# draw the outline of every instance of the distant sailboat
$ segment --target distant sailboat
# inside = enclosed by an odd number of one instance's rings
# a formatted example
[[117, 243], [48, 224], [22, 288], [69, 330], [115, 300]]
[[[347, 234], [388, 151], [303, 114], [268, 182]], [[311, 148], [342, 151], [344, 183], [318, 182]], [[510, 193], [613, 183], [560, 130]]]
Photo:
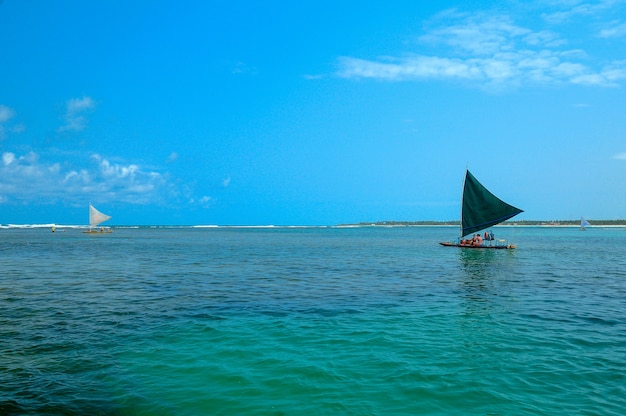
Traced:
[[89, 229], [82, 232], [93, 234], [110, 233], [112, 232], [111, 228], [106, 228], [102, 227], [97, 230], [93, 230], [93, 228], [110, 219], [110, 216], [99, 211], [92, 205], [90, 203], [89, 208], [89, 221], [90, 225]]
[[442, 242], [441, 245], [448, 246], [470, 248], [480, 248], [511, 249], [516, 247], [514, 245], [510, 245], [504, 240], [500, 240], [494, 241], [492, 233], [485, 233], [487, 238], [481, 241], [464, 240], [464, 237], [470, 234], [477, 233], [487, 228], [501, 223], [524, 211], [501, 200], [493, 194], [486, 188], [467, 170], [464, 183], [462, 200], [461, 221], [461, 228], [460, 237], [454, 242]]
[[581, 226], [580, 226], [582, 231], [586, 231], [586, 227], [589, 227], [591, 224], [586, 220], [582, 217], [581, 218]]

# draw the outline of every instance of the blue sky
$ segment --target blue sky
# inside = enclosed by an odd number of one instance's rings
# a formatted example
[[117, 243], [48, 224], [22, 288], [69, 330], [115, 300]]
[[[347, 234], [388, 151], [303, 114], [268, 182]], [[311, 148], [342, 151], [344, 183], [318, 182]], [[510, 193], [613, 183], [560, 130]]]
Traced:
[[465, 167], [502, 199], [525, 210], [519, 219], [626, 219], [626, 0], [458, 1], [269, 1], [29, 1], [3, 0], [0, 9], [0, 223], [86, 224], [89, 202], [113, 217], [109, 224], [323, 225], [384, 220], [458, 220], [461, 189]]

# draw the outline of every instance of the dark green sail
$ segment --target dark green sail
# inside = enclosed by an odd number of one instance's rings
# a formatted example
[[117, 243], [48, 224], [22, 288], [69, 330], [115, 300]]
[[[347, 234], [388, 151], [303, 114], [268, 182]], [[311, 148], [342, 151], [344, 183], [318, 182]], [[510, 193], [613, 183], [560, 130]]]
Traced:
[[522, 210], [508, 204], [497, 197], [481, 184], [468, 170], [466, 174], [463, 193], [461, 221], [461, 237], [471, 234], [500, 223], [522, 212]]

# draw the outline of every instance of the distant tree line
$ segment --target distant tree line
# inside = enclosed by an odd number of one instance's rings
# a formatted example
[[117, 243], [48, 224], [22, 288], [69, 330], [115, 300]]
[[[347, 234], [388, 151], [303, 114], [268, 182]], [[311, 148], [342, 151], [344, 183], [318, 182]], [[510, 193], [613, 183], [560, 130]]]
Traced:
[[[434, 226], [441, 225], [460, 226], [460, 222], [457, 220], [455, 221], [387, 221], [365, 222], [361, 222], [354, 224], [338, 224], [342, 226], [418, 226], [432, 225]], [[559, 226], [580, 225], [580, 220], [555, 220], [551, 221], [537, 220], [520, 220], [518, 221], [506, 221], [501, 225], [514, 225], [537, 226]], [[626, 220], [587, 220], [592, 226], [626, 226]]]

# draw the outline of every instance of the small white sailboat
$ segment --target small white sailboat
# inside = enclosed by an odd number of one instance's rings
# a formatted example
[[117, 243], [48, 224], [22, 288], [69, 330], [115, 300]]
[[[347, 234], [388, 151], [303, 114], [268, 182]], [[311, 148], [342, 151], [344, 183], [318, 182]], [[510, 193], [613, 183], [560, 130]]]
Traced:
[[112, 229], [108, 227], [101, 227], [95, 231], [94, 228], [98, 226], [102, 223], [110, 219], [110, 216], [99, 211], [92, 205], [90, 203], [89, 208], [89, 220], [90, 226], [88, 230], [83, 231], [83, 233], [93, 234], [112, 233]]
[[581, 225], [580, 227], [581, 231], [586, 231], [586, 227], [589, 227], [591, 224], [586, 220], [582, 217], [581, 218]]

